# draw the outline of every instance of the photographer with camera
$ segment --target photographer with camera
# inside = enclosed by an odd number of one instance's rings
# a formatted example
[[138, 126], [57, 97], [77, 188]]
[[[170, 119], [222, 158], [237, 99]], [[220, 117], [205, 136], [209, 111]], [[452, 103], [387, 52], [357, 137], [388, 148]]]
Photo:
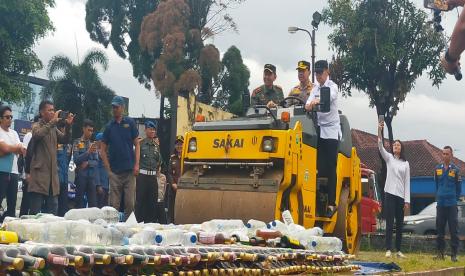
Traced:
[[[41, 102], [39, 106], [40, 118], [38, 122], [33, 124], [32, 131], [32, 136], [34, 140], [34, 152], [33, 150], [30, 166], [30, 180], [28, 188], [30, 199], [30, 214], [34, 215], [40, 212], [57, 214], [58, 197], [60, 190], [57, 162], [57, 143], [66, 144], [70, 142], [71, 134], [71, 126], [75, 117], [72, 113], [59, 111], [55, 111], [54, 104], [50, 101], [46, 100]], [[59, 121], [66, 121], [64, 133], [58, 130], [56, 126]], [[42, 205], [45, 201], [45, 209], [42, 210]]]
[[[446, 72], [450, 74], [454, 74], [460, 70], [460, 57], [462, 53], [465, 49], [465, 12], [462, 10], [458, 20], [455, 25], [451, 38], [449, 47], [445, 54], [441, 59], [442, 66]], [[463, 7], [465, 3], [465, 0], [450, 0], [446, 1], [449, 10], [459, 6]]]

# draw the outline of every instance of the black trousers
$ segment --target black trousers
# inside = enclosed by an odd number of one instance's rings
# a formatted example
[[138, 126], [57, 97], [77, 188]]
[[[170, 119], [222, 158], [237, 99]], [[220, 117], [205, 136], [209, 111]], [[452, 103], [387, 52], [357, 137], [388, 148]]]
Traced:
[[108, 206], [108, 200], [109, 190], [105, 188], [103, 188], [103, 191], [105, 191], [101, 194], [97, 192], [97, 207], [100, 208], [105, 207], [103, 206]]
[[168, 207], [167, 223], [175, 223], [174, 219], [175, 215], [175, 207], [176, 191], [173, 189], [171, 184], [168, 184], [167, 188], [166, 203], [167, 209]]
[[402, 233], [404, 217], [404, 205], [405, 203], [403, 198], [387, 193], [385, 193], [385, 205], [383, 208], [385, 212], [386, 220], [386, 229], [385, 242], [386, 250], [392, 250], [392, 242], [393, 230], [394, 218], [396, 223], [396, 250], [401, 251]]
[[[89, 176], [83, 173], [78, 175], [76, 183], [76, 208], [97, 207], [96, 185], [96, 181], [95, 176]], [[84, 200], [84, 199], [85, 194], [87, 201], [87, 207]]]
[[0, 204], [6, 196], [7, 200], [7, 210], [0, 219], [2, 221], [6, 216], [15, 217], [16, 204], [17, 200], [18, 184], [18, 175], [16, 174], [8, 173], [4, 172], [0, 172]]
[[66, 183], [60, 183], [60, 192], [58, 198], [58, 216], [62, 216], [63, 217], [68, 210], [68, 184]]
[[450, 235], [451, 255], [457, 255], [459, 243], [458, 234], [458, 211], [457, 206], [450, 206], [446, 207], [442, 206], [437, 206], [436, 226], [437, 232], [437, 248], [439, 252], [444, 253], [445, 247], [445, 240], [444, 240], [446, 224], [448, 224], [449, 228]]
[[157, 202], [156, 205], [156, 222], [162, 224], [167, 224], [167, 217], [166, 206], [165, 202]]
[[136, 179], [136, 199], [135, 214], [138, 222], [142, 222], [149, 223], [156, 222], [156, 218], [157, 214], [156, 205], [158, 197], [158, 186], [157, 177], [154, 175], [149, 175], [139, 174]]
[[29, 192], [27, 191], [28, 187], [28, 183], [26, 179], [23, 179], [22, 182], [22, 198], [20, 208], [20, 212], [19, 216], [27, 215], [29, 214], [30, 204]]
[[328, 205], [336, 206], [336, 192], [337, 172], [336, 174], [337, 163], [338, 140], [334, 139], [328, 139], [318, 138], [317, 157], [317, 163], [318, 177], [326, 177], [328, 180], [327, 186], [328, 188]]
[[30, 204], [30, 209], [29, 214], [31, 215], [35, 215], [41, 212], [43, 213], [47, 213], [55, 215], [57, 215], [58, 203], [58, 196], [53, 196], [51, 193], [52, 188], [50, 186], [50, 191], [49, 195], [46, 195], [38, 193], [33, 192], [29, 192]]

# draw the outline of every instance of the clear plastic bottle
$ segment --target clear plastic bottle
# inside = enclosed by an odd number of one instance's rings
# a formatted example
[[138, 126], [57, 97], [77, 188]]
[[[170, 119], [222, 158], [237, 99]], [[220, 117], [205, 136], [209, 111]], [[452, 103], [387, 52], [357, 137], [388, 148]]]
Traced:
[[193, 246], [197, 245], [197, 235], [193, 232], [185, 232], [184, 234], [183, 232], [183, 237], [181, 243], [184, 246]]
[[171, 245], [181, 245], [182, 242], [184, 238], [184, 233], [182, 230], [178, 229], [171, 229], [169, 230], [162, 230], [158, 232], [157, 233], [155, 237], [155, 243], [158, 245], [166, 246]]
[[288, 234], [288, 228], [286, 224], [278, 220], [274, 220], [268, 224], [268, 228], [272, 230], [276, 230], [281, 232], [284, 235]]
[[62, 222], [50, 222], [46, 223], [47, 235], [47, 243], [56, 244], [68, 244], [69, 242], [69, 235], [68, 231], [70, 222], [64, 221]]
[[64, 218], [67, 220], [81, 220], [83, 219], [92, 222], [98, 219], [104, 219], [104, 213], [101, 209], [94, 207], [90, 208], [72, 209], [65, 214]]
[[249, 237], [253, 237], [256, 236], [256, 231], [260, 229], [266, 229], [267, 227], [266, 223], [262, 221], [251, 219], [245, 224], [247, 231]]
[[103, 226], [92, 224], [87, 221], [82, 220], [80, 221], [75, 221], [69, 222], [68, 226], [68, 230], [69, 236], [68, 234], [69, 242], [66, 244], [72, 244], [95, 245], [105, 245], [109, 243], [110, 235], [108, 232], [106, 232]]
[[129, 242], [128, 238], [123, 235], [123, 233], [114, 227], [111, 226], [106, 228], [110, 231], [111, 238], [110, 245], [116, 245], [120, 246], [121, 245], [125, 245], [129, 244]]
[[105, 206], [101, 208], [101, 210], [103, 213], [103, 219], [109, 223], [115, 223], [119, 222], [119, 212], [114, 208], [109, 206]]
[[224, 232], [222, 233], [230, 232], [238, 230], [243, 229], [245, 228], [244, 223], [240, 220], [226, 220], [214, 219], [216, 220], [212, 220], [202, 223], [201, 226], [203, 231], [208, 232], [215, 232], [213, 233]]
[[340, 252], [342, 249], [342, 241], [339, 239], [335, 237], [326, 237], [314, 236], [310, 236], [303, 243], [305, 247], [309, 250], [316, 252]]

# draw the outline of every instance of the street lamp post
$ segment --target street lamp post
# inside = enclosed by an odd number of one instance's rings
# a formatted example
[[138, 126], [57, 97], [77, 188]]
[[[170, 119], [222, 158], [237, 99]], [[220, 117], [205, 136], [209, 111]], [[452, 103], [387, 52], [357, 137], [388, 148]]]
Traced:
[[288, 32], [292, 34], [296, 33], [298, 31], [303, 31], [307, 33], [310, 37], [311, 41], [311, 52], [312, 50], [311, 56], [312, 62], [311, 60], [312, 66], [312, 83], [316, 82], [315, 81], [315, 72], [314, 68], [315, 64], [315, 51], [316, 43], [315, 41], [316, 31], [318, 28], [318, 26], [321, 21], [321, 15], [318, 11], [313, 14], [313, 19], [311, 23], [313, 27], [312, 31], [311, 32], [306, 29], [301, 28], [297, 27], [288, 27]]

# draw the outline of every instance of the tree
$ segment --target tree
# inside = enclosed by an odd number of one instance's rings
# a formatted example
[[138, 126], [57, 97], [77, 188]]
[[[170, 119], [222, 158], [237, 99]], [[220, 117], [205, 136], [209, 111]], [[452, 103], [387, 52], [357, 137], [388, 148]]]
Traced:
[[221, 89], [218, 91], [213, 105], [222, 109], [241, 116], [243, 112], [243, 101], [242, 97], [244, 92], [248, 91], [250, 72], [246, 65], [243, 62], [240, 51], [236, 46], [231, 46], [224, 55], [222, 61], [223, 66], [223, 71], [221, 74]]
[[54, 6], [54, 0], [48, 0], [9, 1], [4, 0], [0, 2], [0, 98], [6, 102], [17, 102], [21, 100], [31, 91], [26, 82], [27, 75], [42, 69], [42, 63], [33, 50], [36, 42], [50, 31], [54, 31], [53, 26], [46, 9]]
[[[142, 22], [146, 16], [158, 9], [159, 4], [164, 1], [154, 0], [88, 0], [86, 4], [86, 28], [90, 35], [91, 39], [107, 47], [111, 44], [113, 48], [121, 58], [128, 58], [132, 65], [134, 77], [149, 90], [151, 86], [152, 66], [161, 54], [161, 48], [155, 49], [150, 53], [141, 49], [139, 42]], [[200, 32], [194, 34], [196, 39], [203, 41], [212, 36], [227, 30], [237, 30], [237, 27], [226, 9], [245, 0], [187, 0], [185, 1], [189, 8], [189, 14], [188, 23], [191, 29], [196, 29]], [[189, 52], [193, 53], [198, 59], [201, 49], [197, 49], [189, 48]], [[171, 21], [177, 21], [173, 17]]]
[[84, 119], [91, 119], [95, 124], [95, 129], [101, 129], [111, 116], [110, 104], [111, 100], [114, 95], [113, 91], [102, 83], [95, 65], [101, 65], [105, 72], [108, 67], [108, 59], [104, 52], [100, 50], [91, 50], [85, 56], [82, 63], [75, 65], [68, 57], [60, 55], [52, 57], [48, 65], [47, 71], [48, 77], [51, 81], [47, 87], [43, 90], [43, 96], [52, 98], [57, 108], [77, 114], [76, 121], [73, 127], [73, 137], [79, 137], [82, 132], [81, 127]]
[[445, 47], [444, 36], [436, 32], [431, 25], [427, 23], [427, 16], [425, 12], [416, 8], [414, 4], [408, 0], [329, 0], [329, 7], [325, 9], [323, 13], [325, 22], [334, 28], [333, 32], [329, 35], [330, 44], [337, 54], [333, 61], [332, 67], [336, 69], [334, 79], [336, 79], [344, 95], [350, 95], [353, 88], [363, 91], [368, 95], [371, 107], [376, 107], [377, 114], [384, 114], [391, 144], [393, 139], [392, 126], [392, 121], [399, 109], [399, 104], [405, 101], [407, 95], [415, 85], [416, 79], [426, 72], [433, 85], [438, 87], [445, 75], [439, 64], [440, 53]]

